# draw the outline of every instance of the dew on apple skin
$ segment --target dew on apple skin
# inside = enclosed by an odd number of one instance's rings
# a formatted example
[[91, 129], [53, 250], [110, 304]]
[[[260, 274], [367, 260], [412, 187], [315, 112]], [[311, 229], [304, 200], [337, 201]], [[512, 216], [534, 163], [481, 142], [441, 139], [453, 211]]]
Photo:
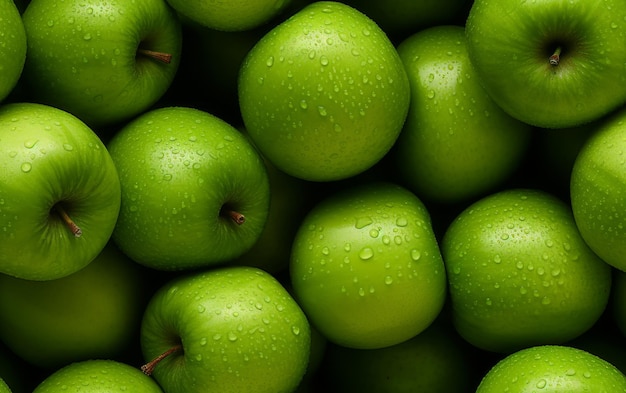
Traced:
[[374, 254], [374, 253], [373, 249], [369, 247], [364, 247], [366, 248], [361, 249], [359, 253], [359, 258], [363, 260], [368, 260], [372, 258]]
[[32, 164], [28, 162], [23, 162], [20, 168], [23, 173], [29, 173], [32, 169]]

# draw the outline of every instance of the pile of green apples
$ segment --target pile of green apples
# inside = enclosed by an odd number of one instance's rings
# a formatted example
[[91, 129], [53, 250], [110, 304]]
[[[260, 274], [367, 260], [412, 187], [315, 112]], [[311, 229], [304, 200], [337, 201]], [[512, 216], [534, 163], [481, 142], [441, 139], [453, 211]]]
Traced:
[[616, 0], [356, 0], [334, 1], [290, 0], [224, 1], [177, 0], [0, 0], [0, 392], [162, 393], [415, 392], [626, 392], [626, 77], [626, 5]]

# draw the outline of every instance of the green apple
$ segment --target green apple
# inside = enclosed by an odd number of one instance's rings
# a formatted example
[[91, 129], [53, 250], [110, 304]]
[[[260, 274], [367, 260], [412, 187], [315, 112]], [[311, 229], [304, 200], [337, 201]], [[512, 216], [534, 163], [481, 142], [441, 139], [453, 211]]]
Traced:
[[19, 11], [13, 0], [0, 0], [0, 41], [0, 101], [4, 100], [13, 90], [18, 82], [22, 73], [26, 57], [27, 45], [26, 34], [23, 22]]
[[123, 127], [109, 142], [108, 147], [119, 174], [122, 193], [121, 209], [113, 235], [115, 243], [135, 261], [149, 267], [162, 270], [182, 270], [224, 263], [239, 256], [253, 246], [263, 231], [269, 208], [269, 182], [266, 167], [259, 153], [239, 131], [220, 119], [199, 109], [183, 107], [165, 107], [146, 112]]
[[60, 392], [69, 393], [125, 393], [129, 392], [138, 393], [163, 393], [163, 391], [155, 381], [142, 373], [139, 369], [128, 364], [114, 360], [100, 359], [94, 359], [71, 363], [61, 368], [49, 375], [34, 389], [33, 393], [56, 393]]
[[141, 271], [138, 266], [118, 250], [111, 242], [88, 266], [73, 274], [56, 280], [40, 281], [24, 280], [0, 274], [0, 339], [17, 355], [29, 363], [41, 368], [52, 369], [80, 360], [118, 357], [126, 354], [131, 347], [140, 326], [140, 316], [145, 305]]
[[587, 0], [546, 0], [534, 1], [504, 0], [500, 1], [478, 0], [473, 2], [466, 24], [469, 54], [483, 85], [494, 101], [515, 118], [540, 127], [551, 128], [571, 127], [598, 119], [626, 102], [626, 74], [623, 67], [626, 62], [626, 51], [623, 44], [623, 37], [626, 33], [626, 3], [616, 0], [599, 1]]
[[597, 126], [593, 134], [583, 145], [576, 159], [571, 173], [570, 194], [572, 208], [580, 233], [593, 251], [609, 264], [626, 272], [626, 260], [624, 256], [626, 249], [626, 217], [623, 213], [626, 208], [626, 164], [623, 157], [624, 149], [626, 149], [626, 110], [620, 110]]
[[167, 0], [168, 3], [182, 16], [205, 27], [216, 30], [223, 31], [241, 31], [250, 30], [269, 22], [278, 15], [290, 4], [291, 0], [257, 0], [253, 1], [241, 0], [219, 1], [183, 0]]
[[431, 226], [430, 216], [421, 201], [409, 191], [392, 183], [367, 182], [360, 185], [340, 190], [324, 199], [314, 206], [301, 223], [293, 243], [290, 265], [291, 280], [295, 296], [312, 323], [330, 342], [347, 347], [361, 349], [380, 348], [400, 343], [417, 335], [430, 325], [442, 309], [446, 295], [446, 275], [438, 244]]
[[402, 63], [394, 46], [382, 30], [369, 18], [355, 9], [339, 2], [319, 1], [308, 5], [271, 30], [259, 40], [245, 58], [240, 71], [238, 91], [242, 118], [252, 139], [264, 156], [281, 170], [293, 176], [314, 181], [328, 181], [348, 178], [369, 169], [389, 151], [398, 137], [407, 114], [410, 97], [409, 83]]
[[67, 110], [93, 127], [102, 127], [126, 121], [147, 109], [165, 93], [173, 80], [179, 64], [182, 45], [182, 35], [180, 22], [175, 13], [164, 0], [111, 1], [95, 0], [32, 0], [23, 15], [28, 42], [28, 54], [24, 70], [24, 77], [29, 86], [32, 99]]
[[492, 369], [486, 373], [475, 393], [528, 392], [565, 392], [569, 393], [600, 392], [611, 393], [626, 392], [626, 376], [610, 363], [586, 351], [568, 346], [554, 345], [545, 345], [522, 349], [507, 356], [494, 365]]
[[31, 280], [45, 280], [63, 277], [82, 269], [100, 253], [111, 236], [117, 219], [120, 206], [120, 182], [112, 159], [104, 144], [92, 130], [76, 117], [60, 109], [36, 103], [11, 103], [0, 107], [0, 144], [3, 154], [0, 158], [0, 273]]
[[407, 71], [411, 86], [411, 104], [405, 125], [396, 145], [395, 153], [397, 165], [404, 183], [419, 196], [427, 200], [450, 203], [464, 200], [484, 194], [502, 184], [518, 168], [528, 149], [532, 128], [507, 114], [494, 103], [482, 87], [468, 56], [464, 28], [446, 25], [426, 29], [412, 35], [400, 43], [398, 51]]
[[357, 392], [402, 393], [428, 392], [433, 393], [469, 392], [473, 371], [467, 349], [462, 341], [449, 325], [437, 320], [422, 333], [404, 342], [384, 348], [376, 349], [355, 349], [329, 344], [321, 375], [326, 392]]
[[306, 371], [311, 343], [310, 327], [305, 315], [291, 295], [274, 277], [259, 269], [250, 267], [226, 267], [188, 274], [172, 280], [156, 292], [145, 310], [140, 339], [144, 355], [148, 363], [141, 369], [154, 377], [167, 393], [203, 393], [209, 391], [224, 393], [280, 393], [294, 391]]
[[543, 191], [530, 189], [508, 189], [489, 195], [470, 205], [453, 220], [444, 235], [441, 247], [448, 275], [450, 297], [454, 323], [460, 335], [476, 347], [490, 351], [508, 353], [528, 346], [544, 344], [561, 344], [584, 333], [601, 317], [608, 303], [611, 285], [611, 267], [594, 254], [581, 237], [569, 206], [561, 200]]

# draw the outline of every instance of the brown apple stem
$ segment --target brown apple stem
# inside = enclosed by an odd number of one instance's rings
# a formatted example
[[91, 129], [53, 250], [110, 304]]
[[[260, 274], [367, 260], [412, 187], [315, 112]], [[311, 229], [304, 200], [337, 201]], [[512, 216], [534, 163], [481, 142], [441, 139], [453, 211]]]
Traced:
[[137, 53], [147, 56], [164, 63], [169, 64], [170, 63], [172, 59], [172, 55], [168, 53], [159, 52], [141, 48], [139, 48]]
[[558, 66], [560, 62], [560, 58], [561, 52], [562, 51], [561, 47], [557, 47], [553, 54], [549, 57], [549, 63], [553, 66]]
[[141, 371], [145, 374], [149, 376], [153, 373], [155, 367], [164, 359], [171, 354], [182, 350], [182, 346], [183, 345], [179, 344], [167, 350], [149, 362], [141, 366]]
[[245, 223], [246, 219], [244, 215], [236, 211], [231, 210], [227, 210], [226, 213], [236, 224], [241, 225]]
[[67, 226], [75, 237], [81, 237], [82, 233], [82, 232], [81, 228], [77, 225], [63, 208], [61, 204], [57, 204], [56, 203], [55, 208], [57, 212], [63, 221]]

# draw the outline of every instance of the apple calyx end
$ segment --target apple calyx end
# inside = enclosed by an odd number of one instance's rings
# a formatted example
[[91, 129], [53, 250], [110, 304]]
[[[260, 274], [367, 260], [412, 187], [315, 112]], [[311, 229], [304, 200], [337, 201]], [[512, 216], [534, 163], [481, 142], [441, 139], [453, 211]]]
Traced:
[[558, 66], [560, 62], [560, 58], [561, 52], [562, 51], [561, 47], [557, 47], [553, 54], [549, 57], [549, 61], [550, 65], [554, 66]]
[[75, 223], [65, 210], [60, 204], [56, 204], [55, 209], [63, 221], [75, 237], [77, 238], [82, 236], [82, 231], [80, 227]]
[[138, 51], [139, 54], [146, 56], [161, 62], [165, 64], [170, 64], [172, 59], [172, 54], [155, 51], [150, 50], [141, 48], [139, 48]]
[[140, 368], [143, 373], [148, 376], [151, 376], [156, 366], [164, 359], [168, 356], [174, 353], [182, 350], [182, 345], [178, 344], [170, 348], [147, 363], [141, 366]]

